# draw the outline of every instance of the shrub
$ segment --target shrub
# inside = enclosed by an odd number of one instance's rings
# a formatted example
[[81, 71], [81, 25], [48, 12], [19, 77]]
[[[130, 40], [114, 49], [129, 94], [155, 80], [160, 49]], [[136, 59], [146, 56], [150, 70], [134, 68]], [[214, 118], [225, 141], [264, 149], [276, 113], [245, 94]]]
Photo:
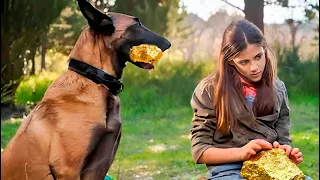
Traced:
[[49, 86], [58, 76], [58, 75], [59, 74], [50, 72], [43, 71], [36, 75], [30, 76], [30, 77], [21, 81], [16, 91], [15, 96], [15, 105], [20, 105], [24, 106], [39, 102], [42, 98], [45, 92]]
[[277, 54], [278, 58], [278, 75], [281, 80], [285, 82], [289, 94], [298, 94], [308, 96], [319, 96], [319, 55], [315, 60], [311, 59], [307, 61], [302, 62], [298, 56], [297, 51], [293, 51], [285, 47], [282, 52]]
[[[171, 61], [164, 59], [155, 65], [155, 69], [149, 71], [144, 69], [139, 68], [129, 63], [128, 64], [124, 71], [123, 78], [123, 83], [125, 87], [124, 91], [120, 94], [122, 103], [123, 112], [127, 114], [136, 113], [152, 112], [155, 113], [163, 111], [163, 109], [169, 109], [183, 105], [188, 105], [194, 89], [203, 76], [211, 72], [213, 63], [201, 62]], [[15, 104], [24, 106], [28, 108], [32, 108], [37, 103], [41, 100], [45, 92], [51, 83], [58, 77], [57, 73], [43, 71], [39, 75], [35, 75], [21, 81], [15, 94]]]
[[141, 69], [133, 65], [129, 64], [124, 71], [123, 79], [125, 88], [123, 92], [120, 94], [122, 103], [123, 113], [129, 115], [133, 113], [137, 113], [152, 112], [153, 114], [162, 113], [178, 107], [189, 105], [192, 93], [199, 81], [212, 70], [212, 63], [202, 62], [177, 61], [162, 60], [157, 64], [155, 65], [155, 69], [151, 70], [147, 70]]

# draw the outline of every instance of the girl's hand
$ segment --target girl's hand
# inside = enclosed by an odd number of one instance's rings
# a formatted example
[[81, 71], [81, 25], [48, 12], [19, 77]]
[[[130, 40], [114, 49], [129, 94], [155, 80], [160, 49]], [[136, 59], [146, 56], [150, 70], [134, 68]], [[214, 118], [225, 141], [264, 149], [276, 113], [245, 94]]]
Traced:
[[244, 161], [249, 159], [258, 152], [265, 149], [272, 149], [272, 144], [262, 139], [254, 139], [256, 140], [252, 140], [244, 146], [239, 149], [238, 153], [240, 160], [240, 161]]
[[302, 154], [302, 152], [297, 148], [293, 148], [289, 145], [280, 145], [276, 140], [273, 144], [274, 148], [278, 148], [284, 150], [291, 161], [297, 165], [303, 161]]

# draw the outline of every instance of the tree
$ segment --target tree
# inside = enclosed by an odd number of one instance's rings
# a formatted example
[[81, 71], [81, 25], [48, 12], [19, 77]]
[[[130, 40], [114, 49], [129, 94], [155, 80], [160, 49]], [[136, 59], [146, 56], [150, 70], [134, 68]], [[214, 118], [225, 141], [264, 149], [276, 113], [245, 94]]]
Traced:
[[[318, 19], [319, 17], [319, 4], [314, 4], [316, 5], [310, 4], [309, 5], [305, 10], [305, 15], [307, 18], [309, 22], [317, 18], [316, 15], [317, 13], [318, 15]], [[319, 47], [319, 35], [316, 35], [314, 38], [314, 40], [316, 43], [312, 45], [318, 45]], [[319, 32], [319, 22], [318, 25], [314, 30], [314, 31]]]
[[[113, 11], [130, 15], [134, 16], [139, 18], [143, 24], [152, 30], [159, 34], [163, 35], [167, 33], [168, 27], [170, 20], [169, 16], [173, 13], [178, 16], [184, 13], [178, 13], [179, 9], [179, 0], [152, 0], [154, 1], [146, 0], [116, 0], [114, 6], [111, 11]], [[176, 19], [170, 19], [173, 20], [178, 20]]]
[[301, 41], [304, 39], [302, 38], [300, 39], [300, 43], [296, 44], [296, 35], [299, 29], [303, 26], [303, 22], [302, 21], [298, 21], [291, 19], [286, 19], [285, 23], [289, 26], [291, 35], [291, 48], [293, 52], [297, 52], [299, 48], [299, 44], [301, 44]]
[[221, 0], [224, 2], [236, 8], [241, 11], [245, 14], [245, 19], [253, 23], [263, 32], [264, 32], [264, 25], [263, 21], [264, 15], [264, 6], [269, 5], [276, 5], [284, 7], [289, 7], [288, 2], [290, 0], [244, 0], [244, 9], [242, 9], [228, 2], [228, 0]]
[[13, 95], [18, 84], [17, 83], [9, 88], [3, 88], [12, 81], [18, 81], [23, 74], [24, 58], [26, 50], [35, 51], [40, 44], [42, 38], [48, 30], [49, 26], [53, 21], [54, 19], [58, 17], [61, 11], [70, 1], [66, 0], [16, 0], [3, 0], [1, 3], [1, 68], [2, 72], [1, 77], [1, 90], [6, 89], [11, 91]]
[[[80, 11], [76, 0], [73, 0], [73, 3], [71, 3], [61, 12], [60, 17], [55, 20], [50, 26], [49, 31], [47, 35], [47, 42], [43, 44], [42, 49], [44, 49], [43, 53], [45, 56], [45, 50], [48, 49], [53, 50], [53, 52], [58, 52], [63, 54], [67, 56], [71, 51], [78, 38], [85, 26], [87, 26], [87, 20], [85, 19]], [[112, 9], [113, 5], [111, 2], [113, 0], [91, 0], [90, 2], [98, 9], [103, 12], [106, 12]], [[41, 64], [45, 64], [44, 59]]]
[[110, 11], [113, 6], [112, 2], [110, 2], [114, 0], [90, 0], [94, 3], [92, 3], [95, 7], [103, 12], [107, 12]]
[[252, 22], [264, 32], [264, 25], [263, 21], [264, 13], [264, 0], [244, 0], [245, 4], [244, 9], [243, 11], [245, 15], [245, 19], [246, 19], [251, 22]]
[[49, 31], [47, 35], [47, 42], [45, 48], [53, 50], [55, 52], [59, 52], [67, 56], [72, 51], [73, 47], [85, 26], [87, 25], [87, 21], [86, 20], [81, 13], [78, 7], [77, 3], [72, 3], [68, 6], [61, 12], [60, 17], [55, 20], [50, 26]]

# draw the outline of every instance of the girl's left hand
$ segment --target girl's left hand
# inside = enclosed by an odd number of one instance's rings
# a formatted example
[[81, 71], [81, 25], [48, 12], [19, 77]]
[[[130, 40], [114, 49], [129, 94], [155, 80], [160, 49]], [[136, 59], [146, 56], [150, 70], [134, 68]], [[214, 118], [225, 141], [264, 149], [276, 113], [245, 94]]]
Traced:
[[296, 165], [300, 164], [303, 160], [302, 156], [302, 152], [297, 148], [293, 148], [289, 145], [280, 145], [276, 140], [273, 144], [274, 148], [276, 148], [283, 149], [286, 153], [286, 154], [292, 162], [296, 164]]

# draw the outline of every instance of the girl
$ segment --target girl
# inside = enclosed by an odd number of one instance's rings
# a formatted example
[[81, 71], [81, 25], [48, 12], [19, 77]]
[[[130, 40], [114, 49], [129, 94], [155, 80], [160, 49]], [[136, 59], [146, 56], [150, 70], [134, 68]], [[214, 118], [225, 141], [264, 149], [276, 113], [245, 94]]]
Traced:
[[230, 24], [225, 31], [223, 37], [217, 72], [208, 76], [201, 81], [196, 88], [192, 97], [191, 103], [194, 113], [191, 132], [192, 154], [195, 162], [206, 164], [209, 170], [209, 179], [216, 179], [221, 180], [225, 179], [232, 180], [242, 179], [240, 173], [243, 161], [247, 160], [258, 152], [265, 149], [279, 148], [284, 150], [289, 158], [296, 164], [302, 163], [302, 152], [297, 148], [290, 147], [291, 140], [289, 134], [290, 124], [288, 100], [286, 88], [283, 82], [276, 77], [276, 62], [267, 46], [263, 33], [253, 24], [248, 21], [243, 19]]

